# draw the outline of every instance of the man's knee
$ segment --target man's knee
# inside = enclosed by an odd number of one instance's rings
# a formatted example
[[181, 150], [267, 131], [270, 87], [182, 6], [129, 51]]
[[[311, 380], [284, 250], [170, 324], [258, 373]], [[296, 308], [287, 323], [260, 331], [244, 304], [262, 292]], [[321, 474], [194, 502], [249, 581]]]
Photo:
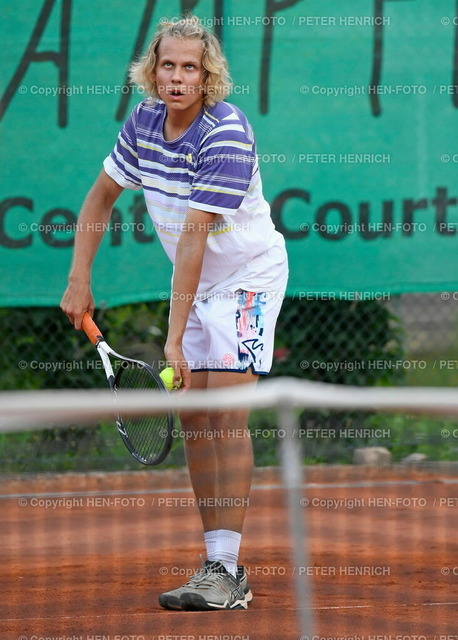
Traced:
[[184, 432], [200, 430], [205, 430], [209, 428], [208, 416], [206, 412], [196, 411], [188, 411], [182, 412], [179, 415], [181, 426], [181, 430]]

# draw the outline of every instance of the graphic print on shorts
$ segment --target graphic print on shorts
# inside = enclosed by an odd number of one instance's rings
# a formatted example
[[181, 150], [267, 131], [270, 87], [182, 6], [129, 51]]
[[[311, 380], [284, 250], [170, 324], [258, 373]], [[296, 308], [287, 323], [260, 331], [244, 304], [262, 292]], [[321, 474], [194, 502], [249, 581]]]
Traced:
[[264, 329], [264, 321], [263, 308], [266, 302], [263, 300], [264, 294], [244, 291], [238, 292], [238, 304], [236, 316], [236, 325], [238, 345], [238, 359], [240, 368], [245, 369], [253, 363], [256, 369], [262, 368], [262, 353], [264, 349], [263, 335]]

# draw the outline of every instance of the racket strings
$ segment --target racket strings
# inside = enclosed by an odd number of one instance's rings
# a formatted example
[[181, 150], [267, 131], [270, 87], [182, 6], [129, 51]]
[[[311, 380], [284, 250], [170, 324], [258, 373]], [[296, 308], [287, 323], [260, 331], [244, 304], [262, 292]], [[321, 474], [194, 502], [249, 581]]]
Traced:
[[[167, 445], [170, 434], [169, 418], [167, 414], [156, 414], [139, 417], [121, 417], [129, 448], [146, 463], [153, 462], [162, 456]], [[159, 390], [164, 391], [163, 387], [157, 382], [152, 372], [144, 365], [132, 363], [123, 363], [122, 367], [118, 372], [116, 379], [116, 389], [117, 395], [122, 394], [123, 390]]]

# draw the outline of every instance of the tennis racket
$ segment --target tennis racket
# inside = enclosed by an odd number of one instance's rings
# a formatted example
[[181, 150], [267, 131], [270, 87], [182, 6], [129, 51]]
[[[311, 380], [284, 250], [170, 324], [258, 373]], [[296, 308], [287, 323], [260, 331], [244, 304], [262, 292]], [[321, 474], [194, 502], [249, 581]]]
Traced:
[[[82, 327], [89, 339], [96, 348], [102, 361], [110, 389], [119, 397], [124, 390], [158, 390], [169, 393], [158, 374], [145, 362], [124, 357], [110, 348], [91, 316], [86, 312], [83, 317]], [[122, 416], [116, 413], [116, 425], [123, 441], [132, 456], [139, 462], [145, 465], [156, 465], [162, 462], [170, 451], [173, 439], [174, 419], [173, 412], [135, 418]], [[118, 368], [115, 376], [110, 358], [118, 360]]]

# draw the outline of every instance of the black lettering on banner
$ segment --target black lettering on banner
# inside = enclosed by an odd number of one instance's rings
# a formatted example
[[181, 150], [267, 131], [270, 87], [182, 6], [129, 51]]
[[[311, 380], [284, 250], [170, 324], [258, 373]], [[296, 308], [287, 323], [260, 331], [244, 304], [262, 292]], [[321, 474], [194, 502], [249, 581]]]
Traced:
[[309, 192], [301, 189], [294, 188], [292, 189], [288, 189], [280, 193], [273, 201], [271, 207], [272, 218], [278, 231], [284, 235], [285, 239], [293, 240], [296, 239], [302, 239], [308, 235], [309, 227], [304, 224], [304, 228], [298, 231], [294, 231], [286, 227], [282, 219], [283, 208], [285, 204], [289, 199], [296, 198], [300, 199], [309, 204], [310, 202], [310, 196]]
[[214, 0], [214, 32], [219, 41], [223, 44], [223, 29], [222, 29], [224, 13], [224, 0]]
[[[303, 240], [310, 237], [310, 230], [325, 240], [332, 241], [340, 240], [353, 233], [358, 233], [362, 240], [374, 240], [378, 238], [391, 238], [394, 231], [408, 237], [414, 236], [419, 224], [414, 219], [416, 211], [426, 211], [431, 204], [434, 208], [435, 224], [434, 231], [441, 236], [451, 237], [458, 235], [455, 221], [448, 222], [449, 208], [458, 206], [458, 197], [449, 197], [448, 187], [436, 187], [434, 197], [417, 200], [413, 198], [404, 198], [399, 204], [402, 219], [398, 223], [393, 222], [396, 203], [393, 199], [381, 201], [381, 218], [371, 221], [371, 212], [377, 205], [366, 200], [357, 204], [358, 217], [353, 224], [351, 208], [346, 203], [337, 200], [325, 202], [315, 211], [311, 211], [310, 205], [312, 197], [309, 191], [298, 188], [287, 189], [279, 193], [271, 203], [272, 219], [276, 227], [287, 240]], [[22, 208], [33, 214], [34, 204], [32, 199], [22, 196], [0, 200], [0, 247], [11, 249], [23, 249], [32, 245], [34, 232], [38, 233], [45, 245], [58, 249], [72, 247], [74, 240], [74, 231], [78, 226], [77, 215], [67, 208], [54, 208], [44, 213], [36, 227], [17, 212], [13, 220], [20, 218], [19, 224], [7, 223], [8, 213], [15, 208]], [[109, 225], [109, 243], [111, 247], [122, 246], [126, 233], [132, 230], [134, 241], [139, 244], [148, 244], [154, 242], [156, 237], [143, 196], [137, 194], [128, 209], [132, 222], [123, 222], [124, 216], [120, 208], [114, 208]], [[305, 215], [300, 215], [297, 205], [292, 212], [292, 218], [302, 222], [295, 228], [288, 227], [285, 221], [285, 205], [292, 199], [301, 200], [305, 205]], [[332, 212], [336, 212], [340, 219], [337, 223], [327, 221]], [[96, 222], [93, 231], [100, 231]], [[18, 235], [6, 228], [18, 230]], [[100, 225], [100, 230], [105, 230], [105, 226]], [[63, 238], [57, 234], [66, 234]]]
[[[140, 57], [144, 48], [147, 34], [156, 1], [157, 0], [147, 0], [145, 6], [138, 33], [128, 67], [129, 68], [131, 63]], [[126, 113], [131, 95], [132, 95], [133, 87], [131, 83], [129, 83], [129, 73], [127, 69], [124, 81], [124, 86], [128, 86], [130, 88], [129, 92], [122, 91], [117, 111], [115, 117], [116, 121], [123, 121], [126, 117]]]
[[20, 239], [13, 238], [6, 233], [5, 224], [6, 215], [9, 210], [15, 207], [23, 207], [33, 212], [33, 203], [30, 198], [20, 197], [12, 197], [4, 200], [0, 203], [0, 246], [12, 249], [19, 249], [27, 247], [32, 244], [32, 234], [30, 233]]
[[372, 76], [369, 87], [369, 96], [372, 113], [375, 117], [381, 115], [381, 108], [379, 96], [377, 89], [380, 85], [381, 74], [383, 53], [383, 10], [385, 1], [393, 1], [398, 2], [404, 0], [374, 0], [374, 40], [373, 53]]
[[113, 208], [110, 223], [110, 246], [120, 246], [122, 243], [122, 216], [121, 211], [117, 208]]
[[448, 191], [446, 187], [437, 187], [436, 192], [436, 197], [432, 200], [432, 204], [436, 207], [436, 227], [440, 235], [456, 235], [456, 224], [447, 224], [447, 210], [448, 206], [455, 206], [458, 202], [458, 198], [448, 198]]
[[362, 202], [359, 204], [360, 232], [362, 238], [366, 240], [373, 240], [380, 236], [383, 237], [389, 237], [392, 235], [393, 219], [393, 201], [383, 201], [382, 206], [382, 223], [370, 222], [370, 203], [366, 202]]
[[371, 107], [373, 115], [378, 116], [381, 114], [381, 109], [379, 97], [377, 89], [380, 84], [382, 63], [383, 45], [383, 25], [381, 24], [383, 15], [383, 6], [384, 0], [374, 0], [374, 33], [373, 56], [372, 76], [370, 84], [370, 89], [369, 94]]
[[[58, 0], [45, 0], [44, 4], [37, 21], [28, 44], [21, 60], [0, 101], [0, 119], [3, 117], [18, 87], [30, 64], [34, 62], [53, 62], [59, 69], [58, 86], [63, 89], [68, 85], [69, 51], [71, 4], [71, 0], [62, 0], [60, 27], [60, 49], [55, 51], [36, 51], [37, 47], [50, 16], [53, 7]], [[67, 127], [68, 98], [66, 92], [63, 90], [58, 93], [58, 127]]]
[[[331, 201], [321, 206], [317, 211], [316, 218], [317, 231], [320, 236], [328, 240], [339, 240], [348, 235], [351, 227], [352, 218], [349, 208], [343, 203], [339, 201]], [[341, 216], [341, 222], [335, 225], [331, 225], [330, 227], [333, 232], [329, 232], [327, 229], [328, 226], [326, 220], [327, 215], [329, 211], [338, 211]]]
[[260, 102], [259, 107], [260, 113], [264, 114], [268, 112], [270, 64], [272, 48], [274, 15], [280, 11], [295, 5], [302, 0], [266, 0], [264, 15], [266, 19], [264, 25], [264, 31], [262, 49], [260, 75]]
[[181, 0], [181, 12], [184, 16], [193, 12], [196, 5], [198, 4], [199, 0]]
[[458, 92], [456, 88], [458, 85], [458, 0], [456, 0], [454, 21], [455, 29], [454, 46], [453, 63], [452, 82], [452, 86], [455, 87], [455, 91], [453, 91], [452, 96], [452, 104], [458, 109]]
[[426, 198], [416, 201], [410, 198], [403, 201], [403, 227], [402, 231], [403, 235], [408, 236], [413, 235], [414, 227], [413, 212], [420, 209], [426, 209], [428, 205], [428, 202]]
[[[59, 232], [59, 228], [64, 228], [72, 229], [76, 223], [77, 219], [76, 215], [68, 209], [56, 208], [45, 213], [41, 222], [40, 227], [43, 227], [39, 231], [44, 243], [51, 247], [58, 248], [65, 248], [73, 246], [74, 240], [74, 234], [64, 239], [59, 239], [54, 236], [55, 233]], [[64, 222], [59, 218], [64, 217]]]

